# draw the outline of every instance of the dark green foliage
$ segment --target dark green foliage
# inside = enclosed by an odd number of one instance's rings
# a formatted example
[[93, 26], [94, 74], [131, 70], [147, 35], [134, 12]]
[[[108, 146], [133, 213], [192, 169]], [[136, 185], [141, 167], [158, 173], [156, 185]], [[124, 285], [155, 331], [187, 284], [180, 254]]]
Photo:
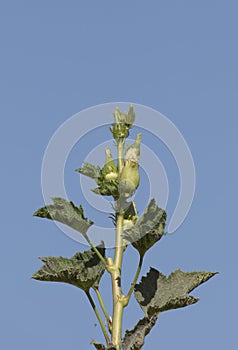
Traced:
[[118, 172], [117, 167], [113, 159], [109, 148], [105, 148], [106, 158], [105, 163], [104, 165], [102, 169], [101, 169], [97, 180], [98, 188], [91, 190], [95, 193], [100, 195], [111, 196], [111, 195], [115, 198], [119, 197], [118, 196]]
[[164, 230], [166, 221], [166, 212], [162, 209], [157, 206], [154, 199], [152, 199], [146, 209], [142, 216], [137, 220], [135, 224], [128, 229], [124, 230], [124, 237], [126, 241], [131, 242], [134, 248], [137, 249], [140, 255], [143, 256], [149, 248], [151, 248], [155, 243], [161, 239], [164, 234]]
[[[117, 175], [114, 161], [111, 160], [109, 163], [107, 160], [102, 170], [99, 166], [95, 166], [89, 163], [84, 163], [83, 167], [81, 168], [76, 169], [76, 171], [84, 175], [93, 179], [97, 183], [98, 187], [91, 190], [96, 194], [106, 196], [111, 196], [111, 195], [115, 198], [119, 197], [118, 186], [118, 180], [115, 174]], [[110, 176], [110, 174], [112, 174], [115, 176]]]
[[135, 297], [148, 318], [161, 312], [169, 310], [184, 307], [196, 303], [199, 299], [189, 295], [191, 291], [214, 276], [217, 272], [204, 272], [200, 271], [190, 272], [185, 272], [178, 270], [170, 274], [168, 278], [152, 267], [146, 277], [142, 277], [141, 282], [135, 286]]
[[[45, 264], [31, 277], [34, 279], [43, 281], [62, 282], [74, 285], [84, 290], [84, 291], [88, 291], [92, 287], [97, 287], [102, 276], [104, 272], [105, 268], [103, 264], [100, 260], [95, 252], [92, 249], [84, 251], [83, 253], [76, 253], [72, 258], [54, 257], [44, 257], [39, 259]], [[105, 250], [104, 244], [97, 247], [101, 254], [105, 257]]]
[[[140, 319], [136, 325], [133, 330], [126, 330], [126, 332], [124, 338], [122, 342], [122, 350], [141, 350], [145, 340], [145, 336], [148, 335], [151, 330], [156, 323], [157, 319], [157, 315], [156, 315], [151, 318], [151, 319], [147, 317]], [[116, 350], [116, 348], [112, 346], [106, 347], [102, 344], [99, 343], [95, 341], [92, 341], [91, 344], [93, 344], [97, 350]]]
[[109, 347], [105, 347], [104, 345], [99, 343], [95, 341], [91, 341], [91, 345], [92, 343], [97, 350], [116, 350], [116, 347], [112, 346], [114, 345], [109, 345]]
[[94, 192], [94, 193], [99, 195], [106, 196], [114, 196], [112, 197], [117, 198], [119, 197], [118, 186], [118, 180], [107, 180], [103, 177], [100, 176], [98, 179], [98, 187], [91, 190]]
[[75, 206], [73, 202], [69, 202], [62, 198], [51, 198], [54, 204], [43, 207], [37, 210], [33, 215], [38, 217], [45, 218], [58, 221], [69, 226], [85, 235], [90, 226], [93, 225], [93, 222], [88, 220], [84, 215], [83, 207], [80, 205], [79, 207]]
[[143, 345], [144, 345], [145, 336], [149, 333], [155, 324], [157, 320], [157, 314], [150, 319], [147, 317], [145, 317], [138, 322], [134, 328], [135, 329], [128, 331], [127, 329], [122, 345], [122, 349], [125, 350], [141, 350]]

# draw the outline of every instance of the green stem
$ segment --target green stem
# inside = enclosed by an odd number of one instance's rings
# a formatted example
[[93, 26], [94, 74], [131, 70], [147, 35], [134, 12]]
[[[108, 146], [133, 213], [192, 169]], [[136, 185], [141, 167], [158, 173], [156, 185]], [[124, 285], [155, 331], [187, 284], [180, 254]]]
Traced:
[[121, 346], [122, 330], [122, 319], [124, 306], [123, 303], [123, 297], [121, 289], [121, 272], [123, 252], [122, 238], [123, 228], [123, 213], [119, 213], [117, 216], [116, 235], [116, 243], [114, 260], [113, 267], [111, 274], [112, 280], [113, 302], [113, 309], [112, 332], [112, 340], [113, 346], [114, 344], [118, 350]]
[[104, 303], [100, 292], [98, 287], [94, 287], [94, 290], [96, 294], [100, 305], [105, 317], [107, 321], [109, 331], [111, 332], [111, 319], [107, 312], [106, 308]]
[[117, 350], [121, 350], [122, 329], [122, 321], [124, 306], [122, 302], [118, 299], [114, 307], [113, 317], [112, 326], [112, 343], [116, 348]]
[[127, 304], [125, 305], [128, 305], [130, 298], [134, 289], [140, 273], [143, 262], [143, 257], [145, 256], [141, 255], [140, 254], [140, 258], [137, 269], [134, 279], [132, 283], [129, 291], [126, 297], [126, 300]]
[[[123, 254], [124, 249], [123, 242], [123, 229], [124, 213], [123, 209], [119, 207], [116, 215], [117, 219], [116, 224], [116, 242], [114, 260], [113, 265], [110, 271], [112, 280], [113, 304], [112, 334], [112, 342], [116, 349], [120, 350], [121, 346], [122, 330], [122, 322], [123, 312], [125, 304], [125, 297], [122, 293], [121, 288], [121, 273]], [[118, 141], [117, 145], [118, 149], [118, 171], [120, 175], [124, 164], [123, 156], [124, 150], [124, 139]]]
[[118, 170], [119, 174], [120, 174], [124, 165], [124, 161], [123, 157], [124, 149], [125, 139], [120, 139], [117, 143], [117, 149], [118, 165]]
[[87, 235], [88, 234], [84, 234], [84, 236], [87, 241], [90, 245], [101, 261], [104, 265], [107, 270], [107, 264], [106, 260], [95, 246], [91, 240]]
[[108, 345], [110, 344], [110, 340], [106, 330], [105, 327], [105, 326], [102, 320], [98, 310], [97, 309], [95, 304], [91, 296], [89, 291], [85, 291], [85, 292], [90, 303], [95, 313], [100, 325], [104, 336], [107, 344]]
[[116, 243], [114, 260], [114, 264], [117, 269], [121, 272], [122, 262], [124, 248], [123, 243], [123, 229], [124, 213], [117, 213], [116, 235]]

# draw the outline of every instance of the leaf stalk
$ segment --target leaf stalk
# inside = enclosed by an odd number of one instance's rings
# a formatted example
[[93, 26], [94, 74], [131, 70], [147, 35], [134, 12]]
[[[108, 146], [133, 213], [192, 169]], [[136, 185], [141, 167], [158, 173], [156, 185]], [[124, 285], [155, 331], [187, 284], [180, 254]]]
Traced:
[[130, 288], [128, 293], [126, 297], [126, 306], [128, 305], [129, 301], [134, 289], [138, 279], [141, 269], [143, 262], [144, 255], [140, 255], [140, 259], [138, 265], [136, 273]]
[[99, 312], [93, 300], [89, 291], [85, 291], [85, 293], [93, 309], [98, 320], [102, 330], [104, 336], [107, 344], [108, 346], [110, 343], [110, 339], [107, 333], [106, 329]]
[[107, 321], [108, 329], [111, 334], [112, 327], [112, 323], [111, 325], [112, 321], [111, 318], [108, 314], [103, 300], [100, 292], [98, 287], [95, 287], [94, 290], [96, 294], [100, 305], [104, 315]]

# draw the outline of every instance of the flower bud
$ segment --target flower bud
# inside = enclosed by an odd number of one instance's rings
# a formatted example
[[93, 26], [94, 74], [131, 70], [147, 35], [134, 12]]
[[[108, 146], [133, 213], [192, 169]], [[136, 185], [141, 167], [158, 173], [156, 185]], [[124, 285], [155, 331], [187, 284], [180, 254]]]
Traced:
[[132, 126], [135, 120], [135, 115], [132, 104], [131, 106], [130, 104], [129, 112], [128, 113], [124, 113], [120, 111], [118, 107], [117, 106], [114, 112], [114, 123], [110, 130], [112, 133], [115, 140], [117, 141], [120, 139], [125, 139], [127, 136], [128, 138], [129, 130]]
[[122, 170], [120, 177], [119, 188], [119, 192], [122, 197], [128, 198], [132, 196], [136, 190], [139, 185], [140, 176], [139, 175], [139, 160], [140, 152], [141, 134], [138, 134], [136, 140], [131, 146], [127, 148], [126, 153], [125, 160], [125, 164]]
[[135, 142], [130, 146], [127, 148], [125, 158], [125, 165], [129, 162], [133, 161], [134, 162], [138, 163], [139, 162], [140, 152], [140, 147], [142, 135], [141, 133], [138, 133]]
[[101, 172], [103, 177], [107, 180], [115, 180], [117, 177], [118, 176], [117, 167], [113, 159], [109, 148], [107, 148], [105, 149], [106, 159], [105, 164], [103, 168], [102, 167], [102, 172]]

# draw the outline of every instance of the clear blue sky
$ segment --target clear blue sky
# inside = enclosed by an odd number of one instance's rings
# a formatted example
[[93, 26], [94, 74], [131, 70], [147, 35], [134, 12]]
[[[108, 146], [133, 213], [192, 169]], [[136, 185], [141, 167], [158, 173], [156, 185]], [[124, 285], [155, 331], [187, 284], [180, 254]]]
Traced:
[[[29, 278], [40, 265], [37, 256], [60, 255], [69, 257], [86, 247], [68, 238], [52, 223], [32, 217], [32, 213], [43, 204], [40, 179], [41, 163], [45, 148], [54, 131], [68, 118], [84, 108], [111, 101], [129, 101], [147, 105], [163, 113], [173, 121], [185, 137], [192, 152], [196, 167], [197, 183], [195, 199], [189, 215], [177, 232], [164, 238], [146, 258], [143, 274], [152, 266], [167, 274], [178, 267], [186, 271], [197, 270], [221, 271], [219, 275], [193, 293], [201, 298], [200, 302], [190, 307], [162, 314], [157, 325], [146, 339], [145, 350], [164, 349], [233, 349], [237, 347], [237, 256], [238, 238], [236, 226], [237, 208], [237, 127], [238, 59], [237, 36], [238, 29], [237, 20], [238, 5], [236, 0], [164, 1], [78, 1], [5, 1], [0, 4], [0, 54], [1, 176], [1, 278], [0, 347], [5, 350], [20, 349], [91, 349], [90, 338], [102, 340], [94, 315], [80, 290], [70, 286], [36, 282]], [[142, 313], [135, 303], [126, 312], [125, 327], [132, 328]], [[74, 200], [81, 201], [73, 195], [71, 184], [77, 185], [79, 179], [72, 166], [71, 178], [67, 169], [67, 184]], [[169, 181], [177, 187], [177, 175], [173, 173], [174, 166], [168, 157]], [[130, 265], [137, 258], [133, 250], [125, 262]], [[107, 279], [103, 279], [103, 290], [108, 300], [110, 290], [106, 290]], [[90, 207], [86, 207], [87, 216], [93, 219]]]

